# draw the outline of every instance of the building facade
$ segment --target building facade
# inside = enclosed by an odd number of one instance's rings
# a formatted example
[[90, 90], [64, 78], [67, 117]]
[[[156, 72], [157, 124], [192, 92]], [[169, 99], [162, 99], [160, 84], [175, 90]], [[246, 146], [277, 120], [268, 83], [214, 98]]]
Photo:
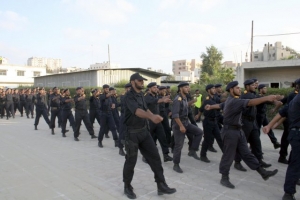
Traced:
[[148, 80], [144, 82], [145, 87], [149, 82], [157, 82], [157, 84], [161, 84], [161, 76], [166, 76], [167, 74], [152, 71], [140, 68], [118, 68], [114, 69], [102, 69], [88, 70], [76, 72], [60, 74], [56, 74], [44, 76], [36, 77], [34, 79], [34, 85], [41, 87], [54, 87], [54, 86], [66, 88], [69, 87], [76, 87], [80, 86], [85, 87], [101, 87], [105, 84], [110, 84], [108, 85], [113, 86], [121, 81], [129, 81], [130, 76], [134, 73], [138, 72]]
[[172, 61], [172, 70], [176, 81], [190, 81], [193, 83], [198, 81], [201, 74], [201, 67], [202, 63], [200, 60], [194, 59], [186, 59], [182, 60]]
[[58, 71], [62, 68], [62, 64], [61, 59], [47, 58], [31, 57], [32, 58], [28, 58], [27, 63], [28, 66], [41, 67], [45, 67], [49, 70], [54, 71]]
[[32, 86], [34, 83], [34, 77], [43, 76], [47, 75], [46, 74], [46, 68], [44, 67], [23, 66], [20, 65], [4, 64], [0, 64], [0, 86], [5, 87], [13, 88], [21, 86]]

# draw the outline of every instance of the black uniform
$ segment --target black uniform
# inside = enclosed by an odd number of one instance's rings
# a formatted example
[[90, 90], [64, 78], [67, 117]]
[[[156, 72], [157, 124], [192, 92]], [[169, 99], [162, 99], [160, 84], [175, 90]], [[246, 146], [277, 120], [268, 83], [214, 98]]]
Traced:
[[14, 108], [13, 95], [11, 94], [6, 94], [6, 110], [7, 120], [10, 116], [10, 113], [13, 117], [15, 116], [14, 112], [15, 114]]
[[248, 103], [250, 99], [244, 99], [236, 98], [230, 95], [225, 102], [224, 109], [223, 107], [224, 119], [223, 121], [224, 125], [221, 131], [221, 135], [223, 142], [223, 153], [219, 167], [220, 173], [224, 175], [228, 175], [233, 161], [237, 153], [243, 160], [250, 168], [254, 170], [259, 168], [260, 164], [256, 158], [250, 151], [247, 144], [247, 140], [242, 128], [242, 110], [247, 108]]
[[203, 103], [199, 110], [200, 112], [204, 114], [203, 126], [204, 136], [204, 140], [202, 144], [201, 153], [200, 152], [201, 157], [206, 157], [206, 154], [209, 147], [212, 146], [214, 139], [215, 138], [221, 150], [222, 150], [223, 146], [223, 145], [218, 124], [218, 117], [217, 110], [206, 110], [203, 108], [207, 105], [212, 105], [216, 104], [216, 102], [215, 97], [207, 96], [205, 101]]
[[74, 133], [75, 133], [75, 122], [74, 117], [72, 113], [72, 104], [71, 102], [67, 102], [65, 101], [72, 98], [69, 96], [62, 96], [60, 100], [61, 107], [62, 121], [61, 127], [62, 129], [62, 133], [66, 133], [66, 128], [67, 120], [69, 120], [69, 121]]
[[4, 116], [5, 106], [6, 101], [5, 103], [6, 99], [4, 95], [3, 97], [1, 93], [0, 96], [1, 94], [0, 99], [0, 110], [1, 120]]
[[18, 94], [13, 94], [14, 109], [14, 115], [18, 109], [21, 114], [20, 107], [20, 94], [16, 93]]
[[[159, 114], [162, 118], [163, 116], [163, 121], [161, 123], [164, 129], [165, 134], [166, 136], [167, 144], [170, 145], [171, 143], [171, 128], [169, 122], [169, 117], [168, 115], [171, 111], [169, 109], [170, 104], [168, 103], [160, 103], [159, 106]], [[164, 97], [162, 96], [158, 96], [159, 99]]]
[[33, 110], [34, 98], [33, 94], [29, 94], [25, 96], [25, 97], [26, 113], [28, 119], [29, 117], [29, 115], [30, 113], [33, 119]]
[[117, 101], [117, 97], [115, 96], [111, 96], [112, 103], [115, 104], [115, 108], [112, 109], [112, 112], [116, 127], [117, 127], [117, 131], [120, 132], [120, 118], [119, 114], [118, 107], [120, 107], [120, 103]]
[[131, 142], [133, 147], [130, 147], [130, 154], [128, 151], [129, 147], [125, 147], [127, 152], [123, 172], [123, 180], [125, 184], [130, 184], [132, 180], [134, 172], [134, 168], [136, 164], [137, 158], [138, 148], [142, 154], [148, 162], [151, 168], [154, 173], [154, 177], [156, 182], [166, 182], [163, 174], [163, 170], [160, 157], [158, 151], [152, 138], [149, 132], [148, 121], [147, 119], [140, 118], [135, 115], [137, 109], [141, 109], [147, 111], [148, 109], [143, 96], [143, 92], [137, 93], [133, 88], [125, 94], [124, 115], [124, 123], [127, 129], [125, 139], [126, 137], [126, 142]]
[[125, 95], [121, 95], [120, 98], [121, 115], [120, 116], [120, 125], [119, 125], [120, 127], [118, 143], [119, 143], [119, 148], [124, 148], [124, 143], [123, 145], [125, 138], [126, 130], [126, 126], [124, 124], [124, 120], [125, 104]]
[[[150, 133], [153, 138], [157, 138], [161, 146], [163, 154], [168, 154], [169, 152], [168, 146], [164, 129], [161, 123], [156, 124], [151, 121], [149, 121], [150, 129]], [[147, 93], [144, 98], [148, 108], [153, 114], [159, 114], [159, 108], [158, 103], [157, 103], [159, 99], [157, 96], [150, 93]]]
[[100, 126], [101, 117], [100, 119], [100, 102], [99, 97], [97, 97], [91, 96], [89, 100], [90, 104], [89, 110], [89, 114], [90, 122], [93, 124], [96, 118]]
[[79, 95], [75, 95], [74, 99], [75, 105], [75, 124], [76, 122], [74, 136], [77, 139], [80, 133], [79, 132], [81, 124], [81, 121], [83, 121], [88, 131], [91, 136], [94, 136], [94, 131], [91, 123], [89, 119], [89, 115], [87, 111], [86, 99], [83, 99], [79, 101], [78, 98], [82, 97]]
[[[256, 106], [257, 108], [257, 112], [256, 119], [259, 130], [262, 126], [265, 126], [269, 124], [269, 122], [266, 115], [267, 109], [267, 104], [269, 103], [263, 103]], [[277, 143], [277, 138], [275, 136], [273, 131], [271, 129], [268, 134], [268, 135], [270, 139], [273, 144]], [[263, 97], [260, 93], [257, 97], [259, 97], [257, 98]]]
[[26, 94], [20, 94], [20, 108], [19, 106], [21, 115], [22, 117], [23, 115], [24, 109], [26, 114]]
[[[181, 96], [181, 94], [178, 94], [173, 101], [172, 112], [172, 118], [174, 121], [172, 127], [174, 138], [175, 146], [174, 144], [173, 156], [173, 160], [174, 164], [179, 164], [180, 162], [181, 155], [181, 151], [183, 147], [185, 136], [186, 134], [189, 138], [193, 138], [190, 148], [192, 150], [197, 151], [199, 147], [201, 139], [202, 139], [203, 132], [201, 129], [194, 125], [190, 123], [189, 122], [188, 116], [189, 112], [188, 99]], [[179, 125], [175, 122], [174, 118], [179, 118], [186, 129], [186, 133], [184, 135], [180, 130], [180, 129]]]
[[47, 104], [46, 95], [37, 94], [36, 97], [36, 113], [35, 124], [33, 125], [37, 126], [39, 124], [39, 120], [41, 116], [42, 114], [47, 124], [50, 126], [50, 121], [48, 117], [47, 108]]
[[118, 134], [117, 136], [116, 125], [113, 116], [111, 107], [112, 105], [111, 97], [106, 97], [106, 94], [104, 93], [100, 95], [100, 114], [101, 118], [100, 129], [98, 139], [99, 142], [102, 142], [103, 138], [104, 135], [108, 127], [111, 132], [112, 132], [113, 138], [115, 141], [118, 140]]
[[289, 159], [289, 164], [287, 169], [284, 187], [284, 191], [287, 193], [291, 194], [295, 194], [296, 192], [296, 185], [300, 177], [300, 123], [300, 112], [299, 114], [300, 106], [300, 95], [295, 95], [293, 99], [293, 100], [290, 101], [288, 111], [289, 133], [288, 138], [287, 138], [291, 146], [291, 153]]
[[51, 110], [51, 124], [50, 126], [53, 130], [55, 127], [55, 122], [57, 116], [59, 122], [61, 121], [60, 106], [60, 98], [61, 98], [60, 94], [56, 94], [54, 93], [50, 95], [50, 99], [49, 99]]

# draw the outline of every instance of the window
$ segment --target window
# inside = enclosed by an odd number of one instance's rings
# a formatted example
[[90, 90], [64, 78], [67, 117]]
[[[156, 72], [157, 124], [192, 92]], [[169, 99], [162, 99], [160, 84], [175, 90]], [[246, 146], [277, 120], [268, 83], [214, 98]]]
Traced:
[[258, 56], [257, 54], [253, 56], [255, 57], [253, 58], [256, 58], [257, 60]]
[[6, 76], [7, 74], [7, 70], [0, 70], [0, 75], [2, 76]]
[[38, 71], [34, 71], [33, 74], [34, 77], [40, 76], [40, 72]]
[[17, 71], [17, 76], [24, 76], [25, 72], [26, 71]]

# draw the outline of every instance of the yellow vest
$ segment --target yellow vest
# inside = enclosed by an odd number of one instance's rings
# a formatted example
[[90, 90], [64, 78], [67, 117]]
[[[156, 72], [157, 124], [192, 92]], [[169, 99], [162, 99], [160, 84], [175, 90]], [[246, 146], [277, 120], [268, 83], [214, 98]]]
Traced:
[[196, 106], [194, 107], [200, 108], [202, 103], [201, 101], [202, 97], [202, 94], [198, 94], [200, 95], [197, 97], [197, 100], [194, 105]]

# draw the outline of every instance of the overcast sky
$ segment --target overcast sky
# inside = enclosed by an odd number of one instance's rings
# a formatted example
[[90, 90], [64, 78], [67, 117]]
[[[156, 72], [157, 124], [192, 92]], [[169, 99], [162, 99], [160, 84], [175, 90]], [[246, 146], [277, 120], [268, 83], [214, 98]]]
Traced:
[[[254, 35], [289, 33], [300, 32], [299, 12], [300, 0], [253, 0], [249, 1], [233, 0], [49, 0], [0, 0], [0, 56], [6, 57], [13, 64], [25, 64], [28, 58], [33, 56], [40, 57], [61, 58], [63, 67], [75, 66], [84, 68], [88, 68], [91, 63], [108, 61], [107, 45], [110, 44], [111, 62], [119, 64], [123, 67], [136, 67], [162, 69], [166, 72], [171, 72], [172, 60], [200, 58], [200, 54], [205, 51], [207, 46], [214, 45], [224, 53], [224, 61], [230, 61], [239, 62], [245, 59], [245, 53], [250, 51], [251, 20], [254, 20]], [[293, 35], [270, 37], [254, 37], [254, 50], [262, 50], [264, 43], [281, 41], [284, 46], [289, 46], [300, 52], [300, 34]]]

